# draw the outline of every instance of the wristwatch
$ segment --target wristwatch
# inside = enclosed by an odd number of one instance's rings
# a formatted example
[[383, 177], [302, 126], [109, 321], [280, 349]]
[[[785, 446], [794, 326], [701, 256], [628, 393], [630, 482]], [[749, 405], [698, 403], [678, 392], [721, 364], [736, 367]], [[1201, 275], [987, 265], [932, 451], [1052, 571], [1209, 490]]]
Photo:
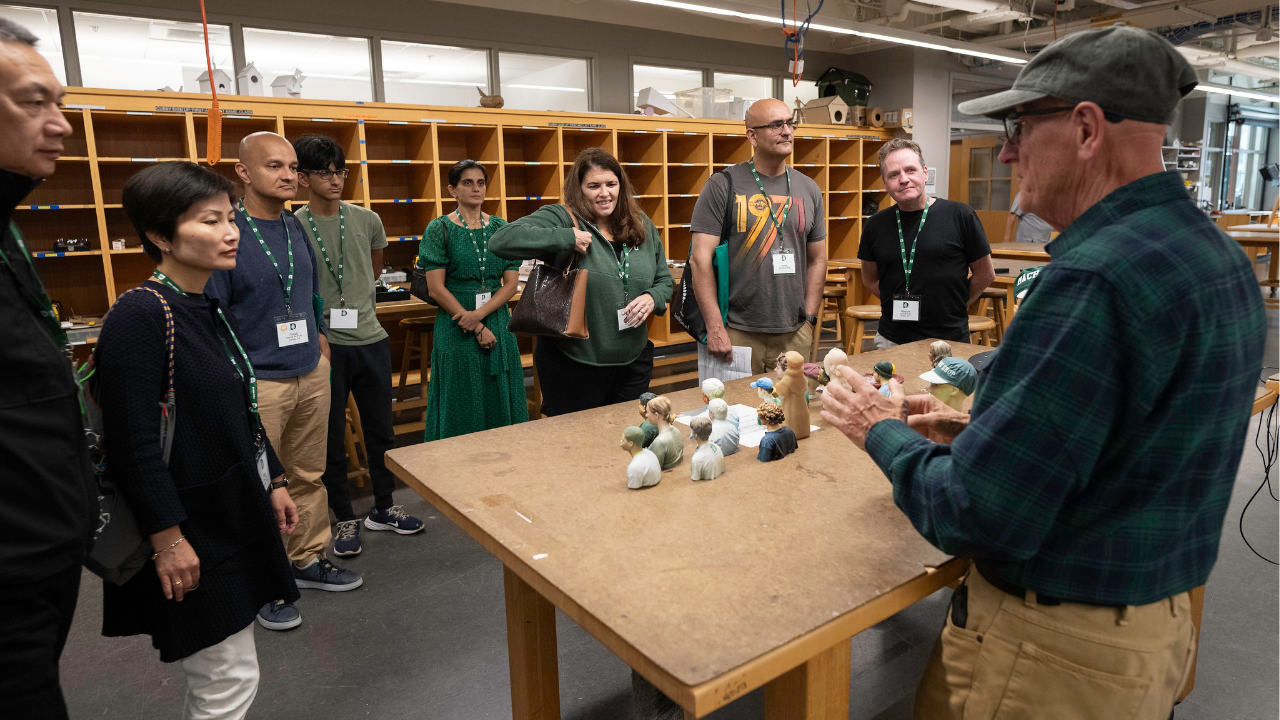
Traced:
[[816, 315], [805, 315], [805, 321], [809, 324], [816, 327], [818, 319]]
[[270, 483], [269, 487], [272, 492], [276, 489], [287, 488], [288, 484], [289, 484], [287, 479], [283, 480]]

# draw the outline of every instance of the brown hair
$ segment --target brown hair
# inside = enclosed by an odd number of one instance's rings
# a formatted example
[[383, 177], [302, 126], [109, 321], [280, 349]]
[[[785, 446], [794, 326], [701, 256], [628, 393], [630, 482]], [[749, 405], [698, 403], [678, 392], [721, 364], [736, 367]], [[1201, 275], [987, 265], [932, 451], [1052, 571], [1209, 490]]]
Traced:
[[785, 421], [785, 415], [781, 406], [770, 401], [766, 401], [758, 406], [757, 411], [759, 417], [763, 424], [768, 425], [782, 425]]
[[589, 169], [596, 168], [613, 172], [619, 181], [619, 188], [614, 210], [609, 219], [609, 228], [614, 240], [637, 248], [647, 239], [648, 233], [643, 213], [635, 200], [635, 193], [627, 175], [615, 157], [600, 147], [591, 147], [580, 152], [565, 177], [564, 192], [565, 204], [584, 219], [591, 221], [596, 217], [590, 202], [583, 195], [581, 185]]
[[885, 143], [879, 150], [879, 163], [882, 169], [886, 158], [890, 153], [905, 149], [913, 150], [917, 155], [920, 161], [921, 166], [924, 167], [925, 163], [920, 146], [915, 142], [911, 140], [903, 138], [894, 138]]
[[702, 417], [696, 417], [691, 420], [690, 426], [692, 433], [697, 440], [704, 442], [708, 441], [712, 430], [712, 423], [710, 419]]

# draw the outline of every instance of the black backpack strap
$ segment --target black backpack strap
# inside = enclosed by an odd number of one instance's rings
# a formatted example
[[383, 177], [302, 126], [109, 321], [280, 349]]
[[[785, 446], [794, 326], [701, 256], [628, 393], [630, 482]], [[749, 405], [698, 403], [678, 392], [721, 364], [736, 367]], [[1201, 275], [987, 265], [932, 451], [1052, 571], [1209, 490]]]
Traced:
[[725, 178], [727, 184], [726, 207], [720, 238], [720, 244], [727, 243], [729, 237], [732, 232], [734, 217], [734, 209], [736, 205], [733, 180], [729, 171], [731, 166], [721, 171]]

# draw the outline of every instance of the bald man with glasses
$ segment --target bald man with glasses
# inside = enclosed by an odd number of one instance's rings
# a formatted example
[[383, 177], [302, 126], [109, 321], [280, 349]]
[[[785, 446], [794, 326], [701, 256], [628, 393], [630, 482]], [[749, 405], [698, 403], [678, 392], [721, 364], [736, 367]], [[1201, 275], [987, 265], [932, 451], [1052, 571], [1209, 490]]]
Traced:
[[[806, 175], [786, 166], [786, 158], [793, 152], [795, 123], [787, 104], [773, 98], [754, 102], [745, 116], [746, 135], [753, 148], [752, 158], [715, 174], [704, 186], [693, 210], [690, 264], [694, 292], [707, 326], [706, 353], [728, 361], [734, 345], [752, 348], [752, 373], [769, 372], [780, 352], [793, 351], [809, 356], [826, 273], [827, 248], [821, 189]], [[716, 272], [728, 273], [727, 307], [722, 309], [717, 293]], [[727, 267], [713, 268], [713, 255], [723, 236], [727, 242]]]

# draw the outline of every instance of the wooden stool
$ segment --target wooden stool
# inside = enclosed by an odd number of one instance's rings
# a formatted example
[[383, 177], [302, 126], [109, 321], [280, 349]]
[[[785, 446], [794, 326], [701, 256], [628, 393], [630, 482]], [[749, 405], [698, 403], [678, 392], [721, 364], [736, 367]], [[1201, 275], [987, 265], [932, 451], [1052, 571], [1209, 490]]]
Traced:
[[825, 321], [833, 318], [835, 322], [836, 347], [839, 347], [844, 336], [842, 319], [847, 303], [847, 283], [832, 283], [829, 276], [828, 282], [824, 286], [823, 294], [817, 314], [817, 319], [813, 332], [813, 340], [811, 354], [811, 362], [819, 362], [817, 354]]
[[532, 336], [532, 347], [529, 353], [521, 355], [521, 369], [532, 368], [533, 372], [533, 386], [526, 394], [526, 401], [530, 420], [542, 419], [541, 411], [542, 397], [538, 375], [533, 359], [537, 344], [537, 336]]
[[969, 330], [972, 342], [974, 335], [980, 335], [980, 343], [988, 347], [993, 347], [992, 335], [996, 327], [995, 321], [989, 317], [970, 315], [968, 318]]
[[859, 305], [846, 308], [844, 315], [852, 321], [852, 327], [849, 332], [845, 352], [850, 355], [861, 353], [863, 344], [866, 339], [873, 339], [875, 335], [866, 333], [866, 321], [877, 320], [881, 319], [881, 305]]
[[[405, 330], [404, 350], [399, 374], [394, 390], [393, 414], [426, 407], [430, 378], [430, 360], [432, 347], [434, 319], [429, 317], [401, 319], [399, 326]], [[414, 421], [404, 422], [394, 425], [394, 434], [398, 435], [425, 431], [425, 419]], [[409, 375], [414, 359], [418, 360], [418, 378], [419, 394], [418, 398], [404, 397], [404, 392], [409, 386]]]
[[349, 481], [354, 479], [357, 487], [363, 487], [365, 479], [370, 477], [367, 450], [364, 439], [359, 413], [353, 396], [349, 394], [347, 400], [345, 412], [345, 442], [348, 472], [347, 477]]
[[1008, 325], [1008, 317], [1004, 303], [1007, 298], [1007, 294], [1005, 290], [999, 288], [989, 287], [982, 292], [979, 302], [979, 315], [987, 316], [989, 311], [996, 325], [995, 336], [997, 343], [1003, 339], [1003, 334]]

